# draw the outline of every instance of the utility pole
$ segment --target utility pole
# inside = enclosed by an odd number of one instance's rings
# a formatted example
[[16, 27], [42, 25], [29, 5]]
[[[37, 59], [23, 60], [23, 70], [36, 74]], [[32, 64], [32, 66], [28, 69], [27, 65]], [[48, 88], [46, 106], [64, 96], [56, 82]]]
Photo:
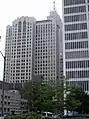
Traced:
[[[4, 64], [3, 75], [2, 88], [2, 116], [4, 116], [4, 90], [5, 78], [5, 66], [6, 58], [0, 50], [0, 53], [2, 56], [4, 60]], [[1, 40], [1, 35], [0, 38]]]

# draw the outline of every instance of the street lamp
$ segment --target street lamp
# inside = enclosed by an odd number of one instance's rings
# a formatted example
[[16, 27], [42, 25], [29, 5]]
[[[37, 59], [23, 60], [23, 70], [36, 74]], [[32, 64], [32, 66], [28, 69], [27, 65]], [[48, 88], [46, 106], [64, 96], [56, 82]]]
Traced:
[[[0, 50], [0, 53], [2, 56], [4, 60], [4, 64], [3, 75], [2, 88], [2, 115], [4, 115], [4, 90], [5, 78], [5, 64], [6, 58]], [[0, 38], [1, 40], [1, 35]]]

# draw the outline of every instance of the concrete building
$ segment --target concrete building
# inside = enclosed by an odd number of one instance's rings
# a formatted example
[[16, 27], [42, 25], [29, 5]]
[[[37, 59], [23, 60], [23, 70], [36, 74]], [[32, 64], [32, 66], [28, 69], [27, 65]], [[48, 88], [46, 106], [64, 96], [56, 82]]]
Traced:
[[[21, 114], [25, 111], [27, 111], [27, 105], [28, 101], [26, 100], [21, 99], [21, 97], [20, 93], [16, 90], [7, 90], [9, 91], [5, 90], [4, 93], [4, 114], [8, 115], [13, 114]], [[2, 111], [2, 91], [0, 88], [0, 115]]]
[[85, 91], [89, 91], [89, 0], [62, 0], [63, 14], [63, 42], [64, 48], [63, 46], [64, 56], [64, 76], [69, 79], [71, 83], [74, 83], [81, 86], [84, 90]]
[[22, 18], [18, 18], [14, 21], [13, 22], [12, 26], [7, 26], [6, 35], [6, 46], [5, 51], [6, 61], [5, 80], [6, 82], [15, 83], [24, 83], [28, 80], [31, 80], [32, 79], [33, 65], [32, 66], [33, 62], [33, 47], [35, 32], [35, 18], [31, 17], [20, 17]]
[[6, 38], [5, 51], [6, 60], [5, 67], [5, 76], [6, 82], [9, 82], [10, 81], [10, 77], [11, 71], [10, 73], [11, 69], [10, 67], [11, 57], [11, 49], [12, 35], [12, 26], [7, 26], [6, 31]]
[[36, 35], [35, 48], [34, 63], [35, 61], [34, 65], [35, 63], [34, 70], [34, 75], [38, 75], [43, 76], [45, 82], [46, 81], [52, 80], [54, 81], [58, 78], [56, 77], [60, 77], [60, 54], [62, 51], [62, 23], [60, 17], [57, 13], [55, 9], [55, 6], [53, 10], [53, 11], [50, 12], [50, 16], [47, 17], [47, 20], [37, 21], [36, 22]]
[[55, 3], [54, 6], [53, 11], [51, 11], [49, 17], [48, 15], [47, 20], [37, 21], [32, 17], [24, 17], [18, 18], [14, 21], [13, 22], [12, 26], [7, 26], [6, 33], [6, 45], [5, 52], [6, 60], [5, 81], [11, 83], [16, 83], [18, 84], [27, 82], [27, 81], [32, 79], [32, 76], [36, 75], [37, 76], [43, 76], [44, 80], [46, 81], [51, 80], [55, 81], [57, 77], [62, 77], [62, 68], [60, 68], [61, 63], [60, 54], [64, 53], [63, 52], [62, 41], [62, 23], [60, 17], [56, 11], [55, 7]]

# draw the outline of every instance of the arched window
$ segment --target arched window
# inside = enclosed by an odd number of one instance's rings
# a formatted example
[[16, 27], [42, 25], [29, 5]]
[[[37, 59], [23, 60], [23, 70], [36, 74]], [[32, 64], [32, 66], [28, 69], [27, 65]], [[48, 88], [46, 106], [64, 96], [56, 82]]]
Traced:
[[26, 32], [26, 21], [23, 21], [23, 32]]
[[18, 32], [21, 32], [21, 20], [18, 24]]

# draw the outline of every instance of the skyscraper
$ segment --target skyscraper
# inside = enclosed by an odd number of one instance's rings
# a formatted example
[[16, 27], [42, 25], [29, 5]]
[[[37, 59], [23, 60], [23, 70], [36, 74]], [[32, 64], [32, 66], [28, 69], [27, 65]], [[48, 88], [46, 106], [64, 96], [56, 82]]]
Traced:
[[55, 6], [52, 12], [50, 12], [50, 16], [47, 17], [47, 20], [37, 21], [36, 24], [36, 33], [35, 50], [35, 55], [34, 59], [35, 63], [33, 64], [35, 64], [34, 69], [34, 75], [39, 75], [43, 76], [44, 80], [44, 81], [48, 81], [51, 80], [55, 82], [58, 76], [59, 78], [61, 77], [60, 74], [61, 74], [60, 71], [60, 54], [62, 51], [62, 23], [60, 17], [57, 13], [55, 9]]
[[63, 12], [63, 41], [64, 61], [64, 76], [70, 80], [70, 83], [74, 83], [81, 86], [84, 90], [85, 91], [89, 91], [89, 0], [62, 0]]
[[9, 82], [10, 76], [10, 68], [11, 54], [11, 48], [12, 34], [12, 26], [7, 26], [6, 31], [6, 38], [5, 51], [6, 60], [5, 64], [6, 62], [5, 67], [5, 78], [6, 80], [4, 81]]
[[6, 34], [7, 32], [6, 39], [6, 48], [5, 52], [6, 58], [6, 63], [5, 80], [6, 82], [15, 83], [24, 83], [28, 80], [31, 80], [32, 79], [33, 65], [32, 66], [33, 62], [33, 47], [35, 36], [35, 20], [36, 22], [35, 18], [31, 17], [20, 17], [22, 18], [18, 18], [14, 21], [13, 22], [12, 26], [8, 26], [7, 29]]
[[[62, 44], [62, 23], [60, 17], [56, 11], [55, 7], [55, 3], [53, 11], [51, 11], [49, 17], [48, 15], [47, 20], [37, 21], [32, 17], [24, 17], [18, 18], [14, 21], [13, 22], [12, 26], [8, 26], [7, 28], [6, 43], [6, 54], [5, 52], [6, 58], [6, 63], [5, 80], [6, 82], [15, 83], [24, 83], [32, 79], [32, 76], [43, 76], [44, 80], [45, 81], [52, 80], [55, 82], [56, 79], [62, 77], [62, 68], [60, 65], [62, 59], [61, 55], [63, 51], [61, 50], [63, 49]], [[9, 44], [9, 48], [8, 46]], [[8, 73], [7, 71], [8, 69]]]

